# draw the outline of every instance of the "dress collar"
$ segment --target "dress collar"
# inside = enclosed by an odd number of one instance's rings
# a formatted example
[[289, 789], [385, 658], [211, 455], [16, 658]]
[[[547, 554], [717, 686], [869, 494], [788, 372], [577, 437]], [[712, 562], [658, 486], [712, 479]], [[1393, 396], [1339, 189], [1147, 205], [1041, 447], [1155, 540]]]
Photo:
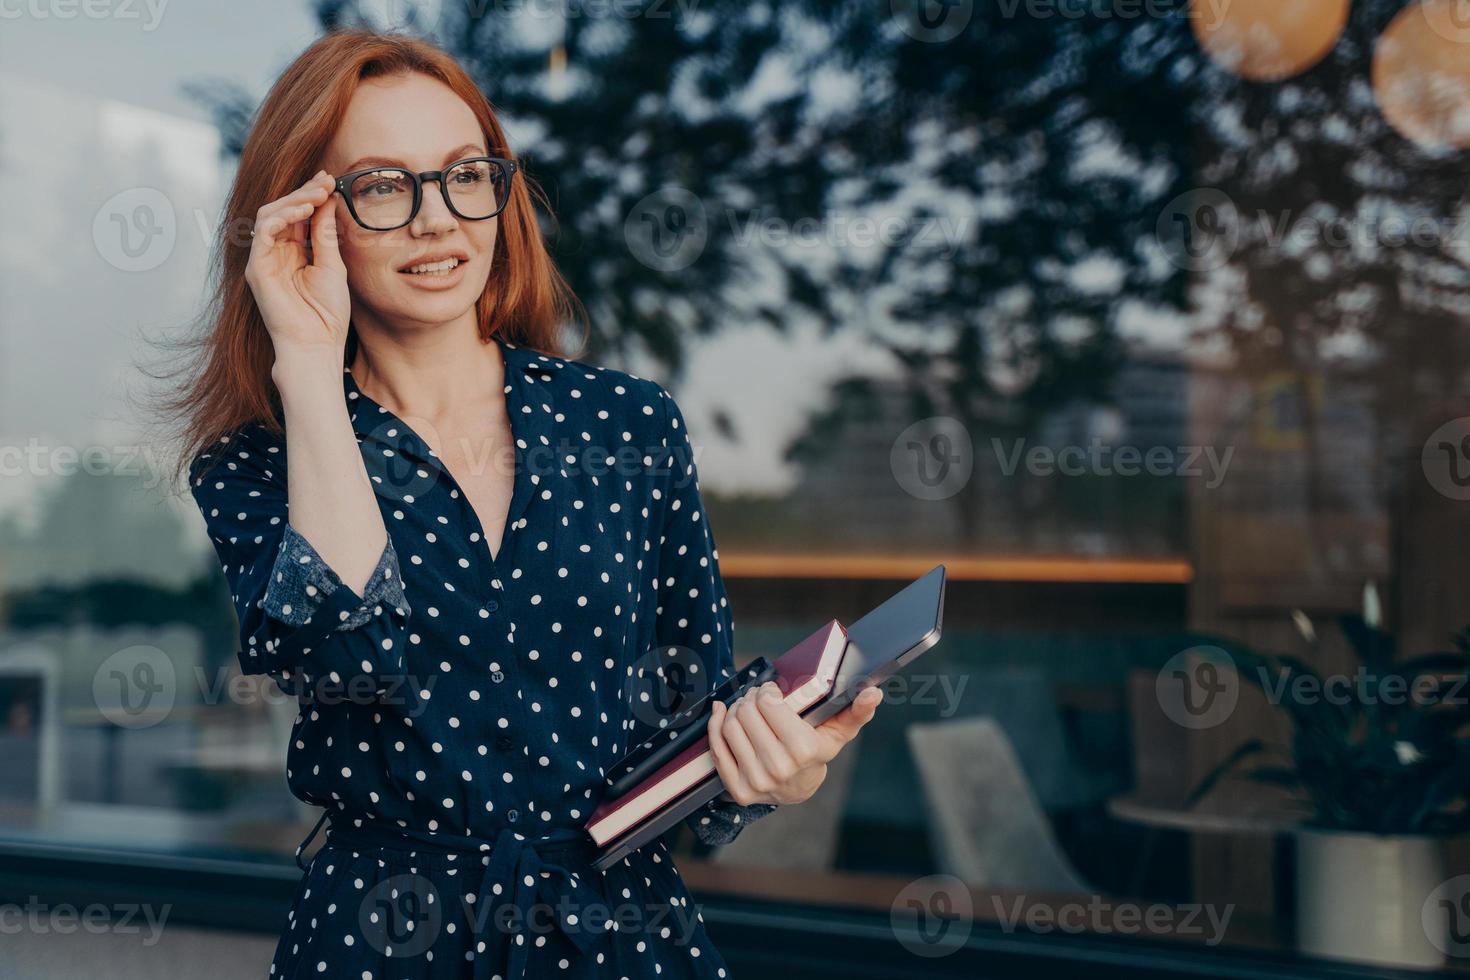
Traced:
[[[516, 467], [512, 499], [506, 522], [506, 533], [521, 517], [531, 497], [558, 467], [556, 436], [557, 413], [554, 389], [555, 372], [563, 366], [559, 361], [497, 337], [493, 338], [500, 347], [505, 366], [505, 397], [516, 450]], [[401, 472], [388, 480], [374, 479], [383, 490], [385, 481], [399, 491], [422, 485], [423, 477], [416, 472], [418, 467], [447, 476], [452, 486], [458, 484], [438, 456], [408, 424], [361, 391], [348, 367], [343, 368], [343, 386], [351, 423], [360, 444], [375, 443], [381, 451], [375, 455], [408, 464], [415, 472]], [[370, 465], [369, 476], [375, 476], [375, 469]]]

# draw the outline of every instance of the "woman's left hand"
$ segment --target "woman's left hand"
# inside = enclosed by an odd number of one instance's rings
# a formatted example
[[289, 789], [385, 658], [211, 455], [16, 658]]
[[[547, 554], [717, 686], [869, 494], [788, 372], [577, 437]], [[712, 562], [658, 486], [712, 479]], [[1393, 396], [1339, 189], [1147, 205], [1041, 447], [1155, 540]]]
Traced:
[[742, 805], [761, 803], [784, 805], [803, 802], [812, 796], [826, 778], [827, 765], [873, 716], [883, 696], [880, 687], [866, 688], [848, 707], [816, 727], [808, 723], [785, 702], [776, 683], [769, 682], [741, 697], [727, 710], [723, 702], [715, 701], [707, 728], [716, 769], [725, 787], [724, 798]]

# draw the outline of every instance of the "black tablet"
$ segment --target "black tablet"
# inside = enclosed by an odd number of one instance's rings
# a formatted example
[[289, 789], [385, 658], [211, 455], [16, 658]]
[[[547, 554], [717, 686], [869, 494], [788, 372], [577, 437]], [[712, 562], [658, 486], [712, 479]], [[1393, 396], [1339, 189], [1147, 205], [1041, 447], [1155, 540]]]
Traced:
[[816, 726], [844, 709], [866, 688], [880, 684], [937, 643], [941, 633], [946, 568], [940, 564], [848, 627], [848, 641], [831, 696], [802, 715], [803, 719]]
[[[881, 683], [933, 646], [940, 638], [946, 569], [942, 563], [913, 582], [849, 627], [847, 643], [833, 695], [801, 716], [815, 726], [843, 709], [864, 689]], [[720, 794], [724, 787], [717, 773], [620, 838], [607, 843], [594, 860], [593, 867], [602, 872], [631, 852], [668, 832], [685, 817]]]

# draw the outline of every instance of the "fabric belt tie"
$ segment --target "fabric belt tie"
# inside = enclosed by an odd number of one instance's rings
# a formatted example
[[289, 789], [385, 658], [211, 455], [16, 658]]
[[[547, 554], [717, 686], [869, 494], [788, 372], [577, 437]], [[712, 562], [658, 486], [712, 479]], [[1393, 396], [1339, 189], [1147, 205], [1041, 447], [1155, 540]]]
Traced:
[[[597, 891], [581, 879], [579, 871], [588, 869], [598, 849], [582, 830], [557, 829], [544, 840], [532, 841], [508, 828], [501, 829], [492, 842], [481, 837], [433, 835], [429, 837], [368, 821], [368, 818], [339, 818], [331, 821], [326, 843], [365, 847], [383, 846], [432, 852], [461, 853], [489, 858], [468, 926], [474, 934], [473, 980], [489, 980], [494, 974], [509, 980], [525, 978], [531, 938], [526, 937], [528, 922], [544, 923], [544, 917], [532, 918], [538, 901], [549, 907], [556, 925], [581, 954], [585, 954], [604, 929], [593, 929], [585, 920], [589, 907], [606, 907]], [[509, 900], [516, 910], [513, 928], [500, 928], [495, 903], [505, 904], [506, 896], [495, 894], [496, 885], [510, 892]], [[297, 865], [303, 867], [300, 856], [329, 814], [325, 813], [297, 850]], [[497, 974], [492, 964], [504, 964]], [[478, 942], [486, 944], [483, 952], [478, 951]]]

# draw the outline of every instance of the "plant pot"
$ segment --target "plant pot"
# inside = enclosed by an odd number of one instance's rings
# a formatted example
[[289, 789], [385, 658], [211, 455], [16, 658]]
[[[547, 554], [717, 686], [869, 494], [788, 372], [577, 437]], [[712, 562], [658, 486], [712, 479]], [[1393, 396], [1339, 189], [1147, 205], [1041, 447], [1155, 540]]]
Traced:
[[1297, 938], [1300, 951], [1315, 956], [1397, 967], [1433, 969], [1444, 966], [1449, 938], [1442, 918], [1423, 915], [1426, 900], [1445, 880], [1443, 840], [1432, 836], [1391, 836], [1303, 829], [1297, 833]]

